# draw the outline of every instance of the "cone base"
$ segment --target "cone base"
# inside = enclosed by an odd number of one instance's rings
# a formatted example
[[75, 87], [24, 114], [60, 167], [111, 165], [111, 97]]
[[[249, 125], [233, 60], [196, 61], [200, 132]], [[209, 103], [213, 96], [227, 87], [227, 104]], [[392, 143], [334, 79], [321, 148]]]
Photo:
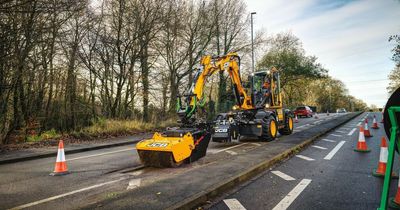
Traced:
[[53, 172], [48, 175], [52, 176], [60, 176], [64, 175], [69, 174], [69, 171], [65, 171], [67, 172]]
[[[376, 169], [374, 171], [373, 169], [372, 175], [376, 177], [384, 177], [385, 175], [385, 173], [381, 174], [383, 173], [378, 173]], [[394, 172], [393, 174], [392, 172], [391, 178], [395, 179], [398, 178], [400, 177], [396, 174]]]
[[400, 209], [400, 204], [397, 204], [394, 200], [394, 198], [390, 198], [389, 201], [389, 207], [393, 208], [394, 209]]
[[364, 150], [358, 149], [354, 149], [354, 151], [359, 152], [363, 152], [364, 153], [372, 151], [369, 149]]

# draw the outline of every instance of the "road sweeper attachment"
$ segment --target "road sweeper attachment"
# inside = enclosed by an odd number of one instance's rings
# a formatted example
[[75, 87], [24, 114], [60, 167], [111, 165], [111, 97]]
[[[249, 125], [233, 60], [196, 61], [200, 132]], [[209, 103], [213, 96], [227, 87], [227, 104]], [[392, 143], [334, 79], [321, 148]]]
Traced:
[[208, 129], [189, 128], [173, 128], [167, 130], [162, 133], [155, 133], [151, 139], [140, 141], [136, 146], [140, 159], [145, 166], [160, 167], [176, 167], [185, 162], [190, 163], [206, 155], [206, 151], [210, 140], [210, 134]]

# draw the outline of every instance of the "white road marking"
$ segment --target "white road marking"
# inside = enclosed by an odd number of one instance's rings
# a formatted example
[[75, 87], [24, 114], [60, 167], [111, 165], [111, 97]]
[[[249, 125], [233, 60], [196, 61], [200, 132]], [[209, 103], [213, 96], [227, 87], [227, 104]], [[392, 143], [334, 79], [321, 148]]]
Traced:
[[100, 187], [118, 182], [123, 180], [127, 178], [122, 178], [120, 179], [103, 183], [91, 186], [77, 190], [62, 194], [44, 199], [37, 201], [29, 203], [12, 208], [13, 209], [22, 209], [30, 207], [47, 202], [54, 200], [71, 195], [85, 191]]
[[133, 147], [131, 148], [125, 149], [114, 151], [97, 154], [84, 156], [83, 156], [75, 158], [68, 159], [65, 161], [70, 161], [82, 159], [89, 158], [93, 157], [106, 155], [122, 152], [126, 151], [130, 151], [137, 150]]
[[292, 181], [296, 179], [280, 171], [271, 171], [272, 173], [287, 181]]
[[362, 122], [360, 122], [356, 125], [359, 126], [360, 126]]
[[322, 141], [331, 142], [337, 142], [334, 140], [326, 139], [322, 139]]
[[313, 180], [307, 179], [302, 179], [299, 184], [288, 193], [273, 209], [274, 210], [284, 210], [288, 208], [291, 204], [301, 193], [311, 182]]
[[136, 189], [134, 188], [140, 187], [141, 181], [141, 179], [133, 179], [129, 181], [127, 188], [127, 190]]
[[223, 200], [224, 202], [230, 210], [246, 210], [237, 199], [225, 199]]
[[326, 160], [331, 160], [332, 158], [339, 150], [343, 145], [345, 142], [346, 141], [342, 141], [338, 143], [335, 147], [336, 148], [333, 148], [330, 153], [323, 158]]
[[261, 144], [259, 143], [251, 143], [256, 146], [261, 146]]
[[296, 155], [296, 157], [309, 161], [313, 161], [315, 160], [306, 156], [300, 155]]
[[301, 125], [303, 126], [296, 126], [296, 128], [301, 128], [305, 126], [306, 125]]
[[237, 153], [236, 152], [227, 150], [228, 151], [224, 151], [232, 155], [237, 155]]
[[131, 173], [128, 173], [133, 176], [137, 176], [142, 174], [143, 172], [143, 170], [138, 170], [140, 171], [136, 171]]
[[342, 137], [342, 135], [332, 134], [329, 135], [337, 137]]
[[319, 121], [315, 121], [314, 124], [317, 124], [321, 122], [323, 120], [317, 120]]
[[347, 135], [351, 136], [357, 129], [358, 128], [353, 128]]
[[348, 133], [344, 131], [337, 130], [337, 131], [334, 132], [343, 133]]
[[324, 150], [328, 149], [327, 148], [315, 145], [312, 145], [312, 147]]
[[241, 146], [248, 144], [249, 143], [244, 143], [236, 145], [229, 147], [227, 147], [227, 148], [216, 151], [212, 154], [214, 154], [228, 150]]

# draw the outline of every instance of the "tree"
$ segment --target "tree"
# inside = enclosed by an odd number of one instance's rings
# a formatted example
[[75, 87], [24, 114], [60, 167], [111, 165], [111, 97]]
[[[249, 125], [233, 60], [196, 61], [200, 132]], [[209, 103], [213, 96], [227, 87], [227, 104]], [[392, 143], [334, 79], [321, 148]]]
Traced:
[[388, 92], [391, 94], [400, 87], [400, 63], [398, 66], [397, 64], [393, 70], [392, 70], [388, 76], [389, 80], [390, 80], [389, 85], [387, 88]]

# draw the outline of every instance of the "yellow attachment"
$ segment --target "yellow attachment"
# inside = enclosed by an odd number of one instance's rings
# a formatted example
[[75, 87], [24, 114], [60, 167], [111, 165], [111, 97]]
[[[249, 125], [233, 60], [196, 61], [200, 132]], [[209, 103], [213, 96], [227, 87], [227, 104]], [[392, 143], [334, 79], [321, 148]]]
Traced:
[[186, 134], [182, 137], [170, 137], [162, 136], [160, 133], [156, 132], [151, 139], [143, 140], [136, 144], [136, 149], [138, 150], [156, 151], [165, 152], [171, 152], [176, 163], [184, 160], [190, 156], [192, 151], [194, 148], [194, 140], [193, 136], [189, 133]]

